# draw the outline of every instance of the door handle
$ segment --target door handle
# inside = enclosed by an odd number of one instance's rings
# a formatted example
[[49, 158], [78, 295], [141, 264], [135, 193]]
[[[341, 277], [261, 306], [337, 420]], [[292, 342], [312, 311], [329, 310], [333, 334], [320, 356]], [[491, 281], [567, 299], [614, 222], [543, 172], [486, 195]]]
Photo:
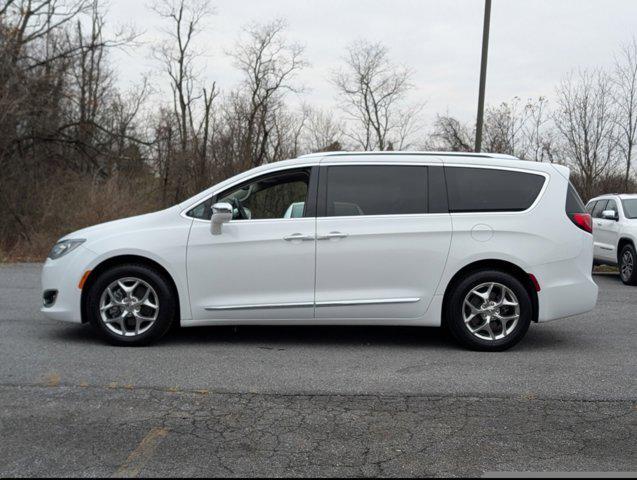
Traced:
[[315, 237], [311, 235], [305, 235], [301, 233], [295, 233], [284, 237], [282, 238], [286, 241], [311, 241], [315, 240]]
[[338, 231], [334, 231], [329, 233], [325, 235], [321, 235], [316, 238], [319, 240], [324, 240], [335, 239], [344, 238], [348, 237], [348, 234], [339, 232]]

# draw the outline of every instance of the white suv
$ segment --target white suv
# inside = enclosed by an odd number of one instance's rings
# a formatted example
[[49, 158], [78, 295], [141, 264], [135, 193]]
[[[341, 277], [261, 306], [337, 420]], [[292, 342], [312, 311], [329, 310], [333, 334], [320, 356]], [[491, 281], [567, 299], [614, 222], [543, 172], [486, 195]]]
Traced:
[[175, 320], [183, 326], [245, 324], [382, 325], [446, 326], [461, 344], [479, 350], [503, 350], [519, 342], [532, 322], [543, 322], [589, 311], [595, 306], [598, 289], [591, 276], [593, 249], [591, 218], [569, 181], [569, 170], [563, 166], [523, 161], [504, 155], [435, 153], [338, 153], [312, 155], [266, 165], [237, 175], [168, 210], [94, 226], [68, 235], [55, 245], [42, 271], [44, 313], [51, 318], [92, 324], [107, 340], [119, 345], [143, 345], [163, 336]]
[[637, 257], [636, 253], [637, 237], [637, 195], [617, 194], [610, 194], [594, 198], [588, 203], [586, 209], [593, 216], [594, 229], [594, 264], [603, 264], [618, 265], [621, 279], [624, 283], [630, 285], [637, 285]]

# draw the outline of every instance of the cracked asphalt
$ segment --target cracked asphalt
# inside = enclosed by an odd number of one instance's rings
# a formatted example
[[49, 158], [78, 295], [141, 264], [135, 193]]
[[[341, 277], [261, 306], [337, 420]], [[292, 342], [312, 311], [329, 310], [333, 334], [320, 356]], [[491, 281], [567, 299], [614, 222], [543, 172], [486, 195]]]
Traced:
[[571, 471], [637, 471], [637, 392], [636, 373], [637, 288], [624, 286], [615, 275], [596, 275], [601, 294], [596, 310], [588, 314], [532, 327], [526, 339], [514, 350], [496, 355], [463, 351], [436, 329], [360, 327], [225, 327], [178, 330], [157, 346], [140, 349], [111, 347], [100, 342], [87, 327], [47, 321], [40, 314], [39, 265], [0, 265], [0, 476], [239, 476], [477, 476], [488, 472]]

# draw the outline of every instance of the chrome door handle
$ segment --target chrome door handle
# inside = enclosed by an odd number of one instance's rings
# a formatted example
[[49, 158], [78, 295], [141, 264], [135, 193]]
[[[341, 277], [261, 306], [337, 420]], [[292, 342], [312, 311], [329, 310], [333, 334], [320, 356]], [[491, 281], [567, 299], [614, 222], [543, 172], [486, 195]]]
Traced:
[[294, 240], [303, 241], [311, 241], [315, 240], [315, 237], [311, 235], [304, 235], [300, 233], [295, 233], [284, 237], [282, 238], [286, 241], [296, 241]]
[[326, 240], [333, 239], [344, 238], [348, 237], [348, 234], [339, 232], [338, 231], [334, 231], [329, 233], [325, 235], [321, 235], [316, 238], [319, 240]]

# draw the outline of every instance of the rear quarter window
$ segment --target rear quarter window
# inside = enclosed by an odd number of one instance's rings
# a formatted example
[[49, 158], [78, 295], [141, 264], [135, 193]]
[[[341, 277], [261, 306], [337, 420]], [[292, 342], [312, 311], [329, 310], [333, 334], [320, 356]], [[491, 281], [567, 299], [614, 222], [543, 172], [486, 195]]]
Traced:
[[590, 208], [590, 214], [595, 207], [592, 201], [586, 208], [580, 196], [575, 188], [571, 182], [569, 182], [567, 193], [566, 203], [565, 208], [567, 214], [582, 213], [586, 212]]
[[527, 209], [535, 202], [545, 182], [545, 176], [524, 172], [486, 168], [454, 167], [445, 167], [450, 212], [493, 212], [522, 211]]

